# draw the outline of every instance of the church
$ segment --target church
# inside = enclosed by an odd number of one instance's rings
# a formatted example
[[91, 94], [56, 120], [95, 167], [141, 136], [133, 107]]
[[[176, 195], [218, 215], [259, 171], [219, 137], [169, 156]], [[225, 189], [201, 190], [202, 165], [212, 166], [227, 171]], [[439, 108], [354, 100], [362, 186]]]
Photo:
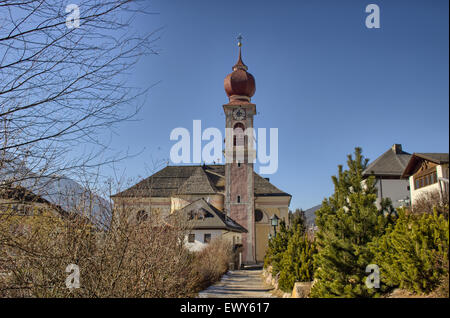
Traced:
[[[223, 107], [226, 118], [225, 127], [234, 131], [233, 140], [225, 140], [226, 146], [225, 155], [226, 159], [225, 164], [203, 165], [188, 165], [168, 166], [129, 188], [112, 196], [115, 205], [131, 207], [134, 219], [145, 219], [149, 214], [165, 217], [179, 211], [196, 215], [203, 210], [203, 216], [210, 215], [211, 219], [203, 217], [204, 223], [197, 221], [188, 240], [194, 244], [196, 236], [203, 235], [203, 243], [208, 243], [215, 232], [222, 236], [237, 233], [242, 247], [242, 264], [255, 264], [263, 262], [268, 244], [269, 236], [275, 234], [270, 219], [274, 215], [287, 222], [291, 195], [273, 185], [268, 178], [263, 178], [254, 171], [254, 161], [252, 157], [252, 139], [245, 134], [248, 128], [253, 128], [256, 105], [250, 102], [256, 90], [255, 79], [248, 71], [248, 67], [243, 63], [241, 51], [241, 41], [239, 41], [239, 57], [237, 62], [232, 68], [233, 72], [226, 76], [223, 84], [229, 100]], [[240, 139], [239, 131], [244, 133]], [[233, 242], [236, 235], [231, 235]]]

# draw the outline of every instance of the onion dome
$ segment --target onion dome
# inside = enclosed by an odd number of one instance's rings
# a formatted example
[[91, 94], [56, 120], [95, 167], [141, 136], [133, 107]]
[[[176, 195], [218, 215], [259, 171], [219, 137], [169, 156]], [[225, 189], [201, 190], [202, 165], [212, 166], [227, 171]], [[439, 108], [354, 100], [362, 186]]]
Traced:
[[228, 75], [227, 76], [224, 81], [224, 87], [228, 97], [232, 101], [237, 100], [250, 101], [256, 90], [255, 79], [252, 74], [247, 72], [248, 68], [242, 61], [241, 47], [241, 43], [239, 40], [239, 58], [237, 63], [233, 67], [233, 72]]

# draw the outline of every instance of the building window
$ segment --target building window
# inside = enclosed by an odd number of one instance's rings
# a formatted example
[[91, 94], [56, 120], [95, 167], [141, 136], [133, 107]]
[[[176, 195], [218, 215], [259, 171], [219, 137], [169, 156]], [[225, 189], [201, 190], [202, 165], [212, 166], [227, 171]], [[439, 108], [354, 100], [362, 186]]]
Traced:
[[241, 163], [239, 162], [238, 161], [237, 165], [240, 169], [241, 166]]
[[257, 209], [255, 211], [255, 222], [259, 222], [262, 221], [263, 217], [263, 212], [261, 210]]
[[204, 243], [210, 243], [211, 239], [211, 235], [210, 233], [206, 233], [205, 235], [204, 233]]
[[239, 122], [234, 126], [233, 131], [234, 136], [233, 137], [233, 145], [236, 146], [244, 146], [245, 142], [245, 126], [241, 123]]
[[188, 237], [188, 242], [190, 243], [194, 243], [195, 241], [195, 234], [189, 234]]
[[241, 198], [238, 194], [237, 199], [237, 203], [240, 203], [241, 202]]
[[137, 212], [136, 217], [136, 218], [139, 224], [140, 223], [146, 221], [148, 217], [148, 215], [145, 210], [141, 210]]
[[426, 175], [415, 177], [414, 178], [414, 185], [415, 189], [418, 189], [430, 185], [434, 184], [438, 182], [437, 173], [438, 172], [434, 172]]

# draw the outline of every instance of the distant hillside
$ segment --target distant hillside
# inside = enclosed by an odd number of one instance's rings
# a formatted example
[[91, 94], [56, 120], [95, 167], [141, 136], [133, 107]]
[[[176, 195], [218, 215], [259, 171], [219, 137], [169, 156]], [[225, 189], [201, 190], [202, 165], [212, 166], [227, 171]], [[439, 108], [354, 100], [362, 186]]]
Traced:
[[307, 225], [308, 227], [316, 225], [315, 224], [315, 219], [316, 217], [315, 212], [322, 207], [320, 206], [322, 205], [318, 205], [304, 211]]
[[108, 201], [100, 196], [87, 189], [75, 181], [65, 176], [50, 176], [40, 177], [35, 173], [24, 167], [23, 163], [5, 166], [0, 172], [0, 181], [11, 180], [16, 175], [27, 176], [20, 181], [14, 182], [14, 186], [20, 186], [43, 198], [51, 203], [61, 207], [64, 210], [68, 212], [74, 212], [82, 214], [89, 214], [84, 216], [88, 217], [91, 221], [101, 227], [108, 227], [111, 216], [111, 213]]

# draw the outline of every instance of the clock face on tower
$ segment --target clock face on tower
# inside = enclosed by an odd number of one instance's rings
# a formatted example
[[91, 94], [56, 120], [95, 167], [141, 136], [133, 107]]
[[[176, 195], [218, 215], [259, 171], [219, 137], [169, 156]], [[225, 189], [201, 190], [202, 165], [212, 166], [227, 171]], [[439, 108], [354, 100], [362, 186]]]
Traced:
[[238, 108], [233, 111], [233, 116], [234, 120], [242, 120], [246, 118], [246, 114], [245, 109]]

